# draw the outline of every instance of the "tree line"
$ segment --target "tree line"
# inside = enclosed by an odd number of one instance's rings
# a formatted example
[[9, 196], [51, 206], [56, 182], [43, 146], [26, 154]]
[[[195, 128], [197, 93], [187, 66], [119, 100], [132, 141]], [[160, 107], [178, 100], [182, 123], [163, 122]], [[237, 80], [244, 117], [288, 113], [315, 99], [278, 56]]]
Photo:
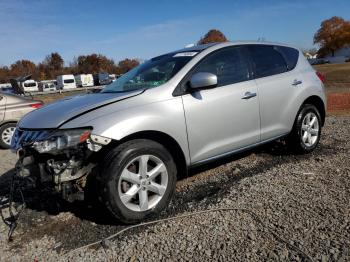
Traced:
[[60, 54], [56, 52], [53, 52], [45, 57], [43, 61], [37, 64], [36, 64], [29, 60], [19, 60], [9, 66], [0, 67], [0, 83], [4, 83], [9, 81], [9, 79], [27, 75], [32, 75], [32, 78], [36, 80], [55, 79], [58, 75], [67, 74], [97, 73], [101, 72], [105, 72], [117, 74], [123, 74], [139, 64], [139, 60], [127, 58], [116, 63], [112, 60], [101, 54], [82, 55], [76, 58], [67, 66], [64, 65], [64, 61]]
[[[8, 67], [6, 66], [0, 67], [0, 82], [6, 82], [11, 78], [31, 74], [35, 80], [54, 79], [57, 75], [64, 74], [71, 74], [92, 73], [105, 72], [118, 74], [122, 74], [127, 72], [139, 64], [139, 60], [127, 58], [117, 63], [113, 60], [101, 54], [81, 55], [74, 59], [68, 66], [64, 66], [64, 61], [58, 52], [54, 52], [47, 56], [42, 62], [37, 65], [31, 61], [27, 60], [19, 60]], [[314, 36], [314, 42], [319, 48], [308, 52], [317, 53], [318, 57], [323, 57], [329, 54], [334, 55], [335, 51], [346, 46], [350, 46], [350, 22], [340, 17], [335, 16], [329, 19], [322, 21], [321, 26]], [[224, 42], [228, 41], [225, 35], [220, 31], [216, 29], [210, 29], [196, 44], [205, 44], [215, 42]]]

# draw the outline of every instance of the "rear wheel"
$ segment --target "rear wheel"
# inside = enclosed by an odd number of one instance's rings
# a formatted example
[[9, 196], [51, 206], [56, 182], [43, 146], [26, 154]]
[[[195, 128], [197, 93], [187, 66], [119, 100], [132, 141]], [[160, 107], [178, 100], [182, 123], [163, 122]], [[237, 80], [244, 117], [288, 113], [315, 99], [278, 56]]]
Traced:
[[103, 202], [115, 217], [125, 223], [133, 223], [138, 222], [158, 213], [167, 206], [175, 189], [176, 179], [176, 166], [171, 155], [162, 145], [150, 140], [137, 139], [123, 144], [111, 152], [106, 158], [104, 162], [101, 176], [101, 198]]
[[9, 149], [11, 145], [11, 140], [16, 128], [16, 123], [9, 123], [2, 125], [0, 128], [0, 147], [4, 148], [5, 149]]
[[314, 150], [317, 146], [319, 142], [321, 134], [321, 119], [320, 114], [317, 108], [313, 105], [309, 104], [304, 104], [301, 109], [300, 109], [294, 124], [293, 129], [287, 140], [287, 142], [291, 149], [298, 153], [308, 153]]

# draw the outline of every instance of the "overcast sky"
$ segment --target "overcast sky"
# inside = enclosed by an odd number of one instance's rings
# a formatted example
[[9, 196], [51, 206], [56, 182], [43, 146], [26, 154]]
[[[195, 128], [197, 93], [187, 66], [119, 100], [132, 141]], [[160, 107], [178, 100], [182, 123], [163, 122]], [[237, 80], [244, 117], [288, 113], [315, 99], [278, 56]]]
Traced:
[[319, 27], [322, 20], [336, 15], [350, 20], [350, 0], [312, 0], [276, 1], [232, 0], [224, 1], [216, 0], [208, 1], [182, 0], [112, 1], [93, 1], [63, 0], [59, 1], [31, 0], [0, 0], [0, 65], [8, 65], [19, 59], [28, 59], [37, 63], [42, 61], [46, 55], [52, 52], [59, 52], [67, 63], [71, 62], [74, 56], [93, 53], [101, 53], [117, 61], [126, 57], [146, 59], [162, 53], [181, 48], [188, 44], [197, 42], [200, 37], [212, 28], [220, 29], [230, 40], [255, 40], [263, 38], [269, 41], [275, 41], [289, 43], [301, 48], [309, 48], [313, 46], [313, 35]]

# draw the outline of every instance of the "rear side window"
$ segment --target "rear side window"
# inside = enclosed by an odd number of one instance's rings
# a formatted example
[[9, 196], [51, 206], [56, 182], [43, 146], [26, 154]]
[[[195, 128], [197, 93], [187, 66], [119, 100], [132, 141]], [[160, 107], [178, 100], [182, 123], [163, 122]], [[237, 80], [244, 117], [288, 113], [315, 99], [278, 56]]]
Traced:
[[257, 78], [269, 76], [282, 73], [287, 71], [287, 65], [281, 53], [276, 50], [274, 46], [260, 45], [249, 45], [247, 47], [249, 51], [251, 58], [255, 75], [255, 78]]
[[298, 61], [299, 55], [299, 51], [293, 48], [281, 46], [276, 46], [275, 49], [280, 52], [283, 56], [287, 63], [287, 66], [289, 71], [294, 69]]
[[74, 83], [74, 79], [67, 79], [63, 81], [65, 82], [63, 83]]
[[218, 80], [218, 86], [223, 86], [249, 80], [250, 76], [249, 63], [244, 51], [243, 47], [232, 47], [230, 48], [225, 48], [210, 54], [197, 64], [191, 75], [200, 72], [207, 72], [212, 73], [216, 75]]

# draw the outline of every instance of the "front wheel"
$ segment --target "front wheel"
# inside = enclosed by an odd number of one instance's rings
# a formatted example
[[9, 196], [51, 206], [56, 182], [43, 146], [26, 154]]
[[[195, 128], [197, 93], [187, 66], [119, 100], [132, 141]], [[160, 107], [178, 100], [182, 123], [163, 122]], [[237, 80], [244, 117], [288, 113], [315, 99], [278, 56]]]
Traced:
[[317, 146], [319, 142], [321, 134], [321, 127], [322, 127], [320, 114], [317, 108], [313, 105], [309, 104], [304, 104], [299, 111], [294, 124], [293, 129], [291, 133], [287, 139], [287, 142], [291, 149], [297, 153], [302, 153], [300, 154], [312, 152]]
[[124, 143], [108, 154], [104, 162], [100, 176], [101, 180], [101, 200], [115, 217], [125, 223], [133, 223], [141, 221], [148, 217], [157, 214], [167, 206], [173, 194], [176, 183], [176, 166], [170, 153], [160, 144], [149, 140], [138, 139]]

